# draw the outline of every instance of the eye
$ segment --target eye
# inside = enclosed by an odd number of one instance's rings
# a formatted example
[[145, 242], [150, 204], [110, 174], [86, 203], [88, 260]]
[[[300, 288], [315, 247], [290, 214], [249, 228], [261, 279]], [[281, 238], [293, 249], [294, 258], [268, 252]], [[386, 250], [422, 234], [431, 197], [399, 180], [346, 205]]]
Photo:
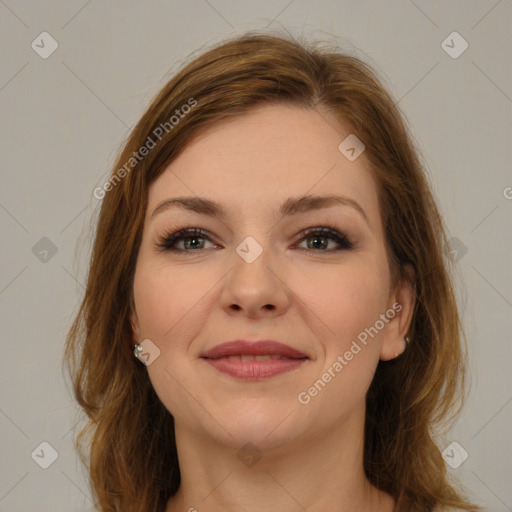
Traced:
[[[158, 249], [163, 251], [186, 252], [192, 252], [188, 249], [204, 250], [204, 246], [200, 241], [202, 239], [211, 241], [207, 233], [199, 228], [184, 228], [172, 233], [170, 232], [165, 233], [158, 243]], [[182, 241], [186, 243], [184, 245], [185, 249], [176, 247], [177, 243]]]
[[[349, 250], [353, 248], [353, 244], [346, 236], [335, 229], [326, 226], [306, 229], [300, 233], [300, 241], [306, 240], [311, 241], [306, 248], [295, 246], [307, 252], [319, 253], [324, 252], [334, 252], [344, 250]], [[207, 232], [199, 228], [183, 228], [176, 231], [167, 232], [161, 237], [157, 243], [157, 248], [164, 252], [168, 251], [179, 252], [191, 252], [195, 250], [205, 250], [204, 244], [201, 240], [210, 242], [214, 247], [218, 247], [211, 240]], [[329, 241], [333, 241], [339, 246], [336, 248], [328, 248]], [[181, 248], [177, 247], [179, 243], [183, 244]]]
[[[307, 243], [307, 248], [301, 248], [308, 252], [313, 252], [317, 253], [322, 252], [329, 252], [345, 250], [349, 250], [353, 248], [353, 244], [345, 235], [334, 229], [329, 227], [319, 227], [315, 228], [310, 228], [301, 232], [302, 238], [299, 240], [311, 240], [311, 243]], [[329, 241], [333, 241], [338, 244], [338, 248], [328, 249]]]

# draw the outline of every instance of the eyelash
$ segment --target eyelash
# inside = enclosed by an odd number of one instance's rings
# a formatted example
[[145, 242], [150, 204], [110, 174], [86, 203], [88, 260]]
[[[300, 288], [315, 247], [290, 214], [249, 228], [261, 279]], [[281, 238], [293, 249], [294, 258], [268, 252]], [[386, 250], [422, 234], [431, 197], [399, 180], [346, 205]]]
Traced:
[[[174, 245], [180, 240], [188, 239], [198, 237], [203, 238], [213, 243], [207, 233], [201, 229], [197, 228], [182, 228], [177, 231], [168, 231], [158, 240], [157, 245], [158, 250], [165, 252], [171, 251], [176, 253], [180, 253], [201, 251], [207, 249], [194, 249], [190, 250], [182, 249], [177, 249]], [[304, 229], [300, 234], [301, 237], [299, 243], [305, 239], [314, 236], [321, 236], [333, 240], [341, 246], [336, 249], [309, 249], [300, 248], [308, 253], [318, 253], [324, 252], [329, 253], [353, 249], [353, 244], [346, 236], [335, 229], [327, 226]]]

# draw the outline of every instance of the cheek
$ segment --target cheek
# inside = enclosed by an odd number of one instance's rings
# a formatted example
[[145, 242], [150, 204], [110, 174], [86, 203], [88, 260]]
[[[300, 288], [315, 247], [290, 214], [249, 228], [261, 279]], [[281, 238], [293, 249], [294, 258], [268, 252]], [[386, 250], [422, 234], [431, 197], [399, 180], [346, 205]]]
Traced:
[[201, 328], [203, 320], [199, 317], [203, 314], [205, 291], [211, 287], [205, 287], [200, 274], [170, 266], [153, 265], [149, 262], [141, 261], [141, 265], [137, 267], [134, 279], [134, 290], [135, 304], [140, 327], [141, 339], [149, 339], [160, 349], [160, 356], [146, 368], [153, 387], [160, 400], [172, 414], [179, 414], [182, 418], [192, 414], [193, 407], [183, 389], [194, 389], [194, 377], [185, 361], [187, 357], [187, 346]]
[[136, 271], [134, 279], [134, 298], [141, 329], [141, 335], [151, 339], [165, 341], [166, 337], [175, 336], [175, 332], [184, 324], [181, 320], [200, 311], [200, 302], [207, 288], [201, 279], [199, 274], [169, 266], [167, 267], [152, 265], [143, 263]]
[[339, 409], [333, 409], [329, 414], [336, 416], [347, 414], [363, 402], [366, 393], [373, 379], [379, 359], [380, 347], [379, 334], [370, 336], [368, 330], [386, 310], [387, 291], [385, 277], [376, 267], [354, 266], [349, 269], [339, 269], [339, 272], [330, 272], [330, 277], [322, 288], [316, 287], [316, 293], [312, 295], [310, 288], [308, 301], [322, 320], [323, 327], [321, 333], [316, 331], [324, 352], [320, 357], [322, 369], [302, 390], [314, 398], [319, 416], [324, 413], [320, 411], [333, 404], [340, 404]]
[[303, 281], [302, 295], [312, 308], [331, 330], [332, 336], [341, 340], [373, 324], [380, 314], [384, 313], [388, 291], [386, 277], [378, 267], [361, 264], [343, 268], [330, 268], [321, 286]]

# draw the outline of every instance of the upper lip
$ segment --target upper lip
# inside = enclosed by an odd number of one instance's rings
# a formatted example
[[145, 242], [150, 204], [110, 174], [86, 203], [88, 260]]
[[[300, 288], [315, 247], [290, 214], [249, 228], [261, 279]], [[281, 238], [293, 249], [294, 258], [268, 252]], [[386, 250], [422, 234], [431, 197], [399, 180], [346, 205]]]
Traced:
[[280, 355], [284, 357], [295, 359], [308, 358], [307, 355], [288, 345], [272, 340], [246, 341], [248, 340], [235, 340], [219, 344], [213, 348], [204, 352], [200, 356], [201, 358], [214, 359], [236, 355]]

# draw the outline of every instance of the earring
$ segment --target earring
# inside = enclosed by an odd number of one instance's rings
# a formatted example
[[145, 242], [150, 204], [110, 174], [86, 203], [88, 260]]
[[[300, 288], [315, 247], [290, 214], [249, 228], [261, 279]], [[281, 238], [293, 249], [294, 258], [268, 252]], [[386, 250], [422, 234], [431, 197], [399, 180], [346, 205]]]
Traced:
[[143, 349], [142, 345], [140, 344], [135, 344], [134, 346], [134, 350], [133, 352], [135, 357], [138, 358], [138, 356], [142, 353]]
[[[406, 345], [404, 350], [404, 352], [407, 347], [410, 341], [410, 339], [407, 335], [405, 338], [404, 336], [404, 340]], [[395, 357], [397, 357], [400, 355], [397, 353], [395, 353]]]

